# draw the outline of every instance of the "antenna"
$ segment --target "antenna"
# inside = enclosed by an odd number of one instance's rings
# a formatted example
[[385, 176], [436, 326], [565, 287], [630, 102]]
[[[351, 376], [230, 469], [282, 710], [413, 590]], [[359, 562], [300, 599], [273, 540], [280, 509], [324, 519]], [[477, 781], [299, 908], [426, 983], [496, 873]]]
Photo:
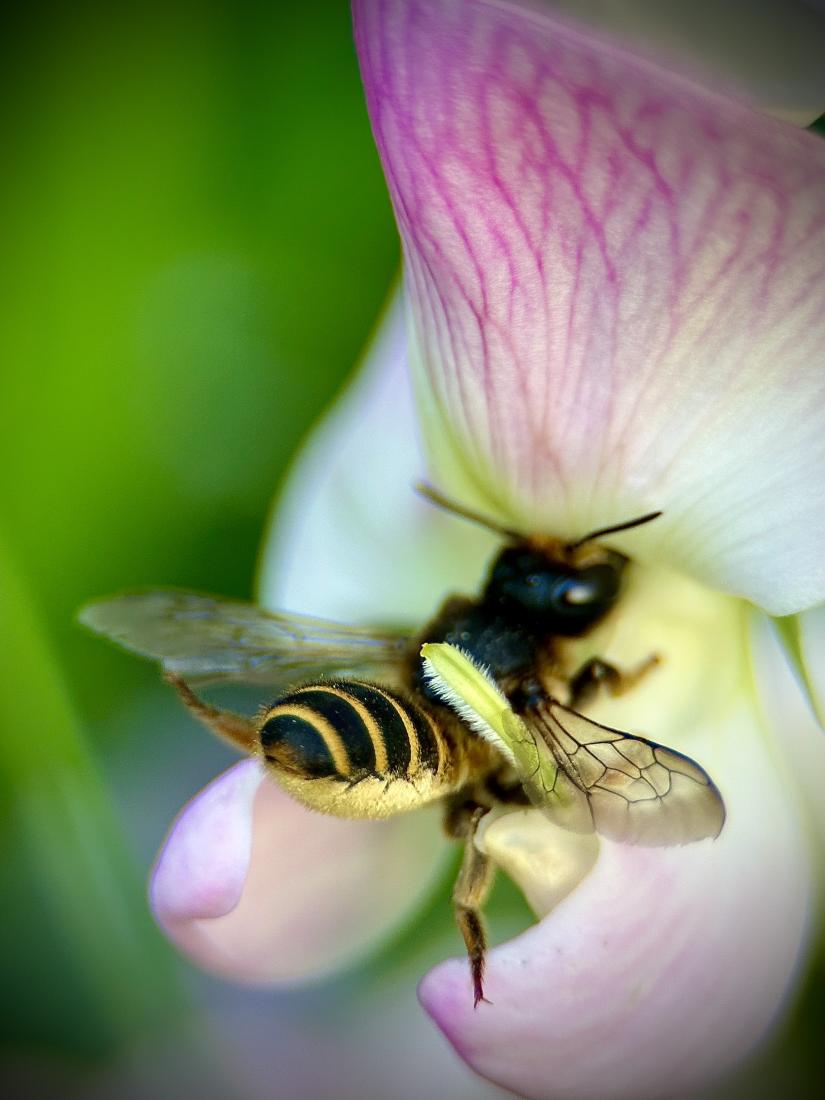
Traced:
[[430, 503], [443, 510], [484, 527], [513, 541], [519, 541], [524, 537], [518, 532], [502, 525], [478, 513], [460, 505], [443, 495], [429, 483], [423, 482], [416, 482], [414, 486], [415, 491]]
[[611, 534], [640, 526], [654, 520], [662, 515], [662, 511], [654, 511], [637, 518], [618, 524], [598, 529], [589, 533], [589, 534], [573, 543], [569, 544], [567, 550], [574, 550], [587, 543]]

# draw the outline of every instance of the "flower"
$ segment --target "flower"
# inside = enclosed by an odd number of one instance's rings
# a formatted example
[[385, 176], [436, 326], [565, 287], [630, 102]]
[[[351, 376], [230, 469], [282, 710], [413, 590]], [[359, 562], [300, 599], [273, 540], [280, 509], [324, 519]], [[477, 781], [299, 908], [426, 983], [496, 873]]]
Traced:
[[[528, 1098], [695, 1095], [752, 1054], [784, 1010], [810, 942], [816, 846], [825, 836], [816, 790], [825, 776], [825, 743], [805, 709], [767, 616], [782, 615], [813, 695], [825, 596], [825, 375], [822, 371], [825, 219], [825, 147], [814, 138], [663, 70], [537, 9], [482, 0], [357, 0], [354, 24], [369, 108], [404, 246], [412, 373], [430, 472], [444, 491], [525, 531], [546, 530], [565, 537], [661, 508], [659, 521], [614, 538], [635, 563], [618, 613], [581, 646], [626, 668], [656, 651], [664, 665], [624, 697], [599, 700], [591, 714], [613, 726], [639, 730], [698, 759], [722, 789], [729, 816], [720, 839], [677, 849], [634, 848], [562, 832], [533, 812], [504, 815], [478, 841], [519, 883], [540, 919], [532, 929], [489, 953], [487, 989], [492, 1004], [473, 1010], [464, 959], [438, 965], [421, 983], [421, 1001], [466, 1062], [489, 1079]], [[154, 909], [168, 933], [204, 967], [249, 981], [293, 981], [344, 966], [399, 923], [432, 881], [435, 827], [412, 817], [384, 823], [334, 822], [297, 808], [246, 761], [216, 781], [183, 812], [160, 857], [152, 884]], [[408, 485], [422, 469], [414, 441], [416, 419], [405, 378], [401, 313], [393, 306], [373, 350], [373, 363], [302, 459], [299, 478], [283, 503], [260, 587], [267, 601], [335, 618], [423, 622], [448, 591], [472, 588], [495, 541], [410, 499]]]

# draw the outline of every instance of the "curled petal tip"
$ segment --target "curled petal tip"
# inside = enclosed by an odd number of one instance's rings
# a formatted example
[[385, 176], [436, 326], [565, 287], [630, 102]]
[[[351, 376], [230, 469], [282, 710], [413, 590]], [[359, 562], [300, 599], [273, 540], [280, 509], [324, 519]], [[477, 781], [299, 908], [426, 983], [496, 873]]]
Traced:
[[[422, 982], [419, 995], [424, 1007], [469, 1065], [496, 1083], [535, 1100], [579, 1100], [609, 1096], [618, 1100], [651, 1100], [662, 1095], [693, 1096], [734, 1069], [761, 1042], [777, 1018], [795, 978], [797, 961], [807, 933], [810, 880], [809, 858], [797, 818], [781, 796], [773, 796], [770, 810], [759, 802], [771, 775], [767, 759], [749, 771], [748, 792], [732, 792], [730, 819], [721, 838], [678, 849], [641, 849], [603, 841], [597, 864], [574, 891], [534, 928], [490, 952], [485, 988], [493, 1004], [484, 1012], [473, 1012], [466, 965], [454, 960], [435, 968]], [[762, 836], [757, 857], [752, 847], [758, 833]], [[757, 822], [770, 820], [770, 830], [760, 829]]]
[[150, 885], [151, 904], [158, 920], [164, 927], [175, 927], [178, 923], [224, 916], [236, 906], [241, 895], [249, 866], [252, 837], [252, 809], [255, 795], [264, 775], [256, 761], [248, 760], [240, 763], [214, 781], [189, 803], [177, 819], [156, 862]]
[[264, 776], [257, 761], [243, 761], [218, 778], [189, 804], [174, 826], [159, 857], [151, 885], [153, 910], [166, 933], [198, 966], [233, 980], [262, 985], [287, 984], [315, 979], [340, 970], [371, 951], [429, 891], [440, 872], [445, 843], [432, 815], [412, 815], [385, 822], [340, 820], [305, 809]]

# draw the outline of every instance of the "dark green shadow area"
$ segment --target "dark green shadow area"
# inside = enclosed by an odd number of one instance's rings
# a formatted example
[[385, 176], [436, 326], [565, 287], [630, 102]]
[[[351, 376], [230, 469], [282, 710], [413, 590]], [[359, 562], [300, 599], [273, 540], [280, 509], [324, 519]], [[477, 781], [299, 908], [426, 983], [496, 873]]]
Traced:
[[0, 660], [9, 690], [0, 693], [0, 770], [4, 858], [2, 865], [3, 933], [0, 942], [4, 988], [2, 1030], [5, 1041], [54, 1042], [71, 1050], [92, 1053], [128, 1043], [149, 1041], [177, 1028], [187, 1008], [181, 985], [179, 964], [149, 918], [143, 889], [103, 777], [84, 738], [54, 654], [47, 642], [29, 591], [6, 546], [0, 540], [0, 605], [3, 609]]

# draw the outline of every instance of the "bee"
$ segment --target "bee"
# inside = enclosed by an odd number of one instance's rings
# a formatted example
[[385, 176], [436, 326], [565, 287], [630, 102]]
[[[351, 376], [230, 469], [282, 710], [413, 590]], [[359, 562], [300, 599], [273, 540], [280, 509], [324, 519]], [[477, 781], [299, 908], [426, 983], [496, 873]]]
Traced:
[[[558, 825], [640, 845], [677, 845], [719, 835], [725, 820], [724, 802], [709, 776], [694, 760], [646, 738], [600, 725], [580, 712], [599, 690], [626, 692], [658, 664], [655, 654], [634, 669], [621, 670], [596, 657], [570, 669], [565, 642], [584, 636], [607, 617], [619, 599], [628, 558], [599, 541], [656, 519], [658, 512], [591, 532], [572, 543], [544, 535], [525, 536], [447, 499], [429, 485], [417, 488], [436, 506], [493, 530], [505, 540], [477, 597], [451, 596], [419, 634], [373, 630], [263, 609], [252, 604], [184, 590], [142, 590], [92, 602], [79, 614], [83, 624], [133, 652], [156, 660], [188, 709], [207, 727], [244, 752], [260, 757], [272, 778], [308, 808], [346, 818], [383, 818], [440, 801], [447, 835], [464, 843], [464, 854], [453, 894], [454, 913], [468, 953], [475, 1005], [482, 1001], [486, 936], [482, 912], [495, 868], [474, 841], [482, 818], [495, 807], [538, 804]], [[454, 646], [491, 680], [534, 745], [535, 768], [490, 740], [434, 679], [421, 650], [434, 642]], [[253, 719], [208, 704], [193, 689], [229, 679], [265, 685], [282, 693]]]

